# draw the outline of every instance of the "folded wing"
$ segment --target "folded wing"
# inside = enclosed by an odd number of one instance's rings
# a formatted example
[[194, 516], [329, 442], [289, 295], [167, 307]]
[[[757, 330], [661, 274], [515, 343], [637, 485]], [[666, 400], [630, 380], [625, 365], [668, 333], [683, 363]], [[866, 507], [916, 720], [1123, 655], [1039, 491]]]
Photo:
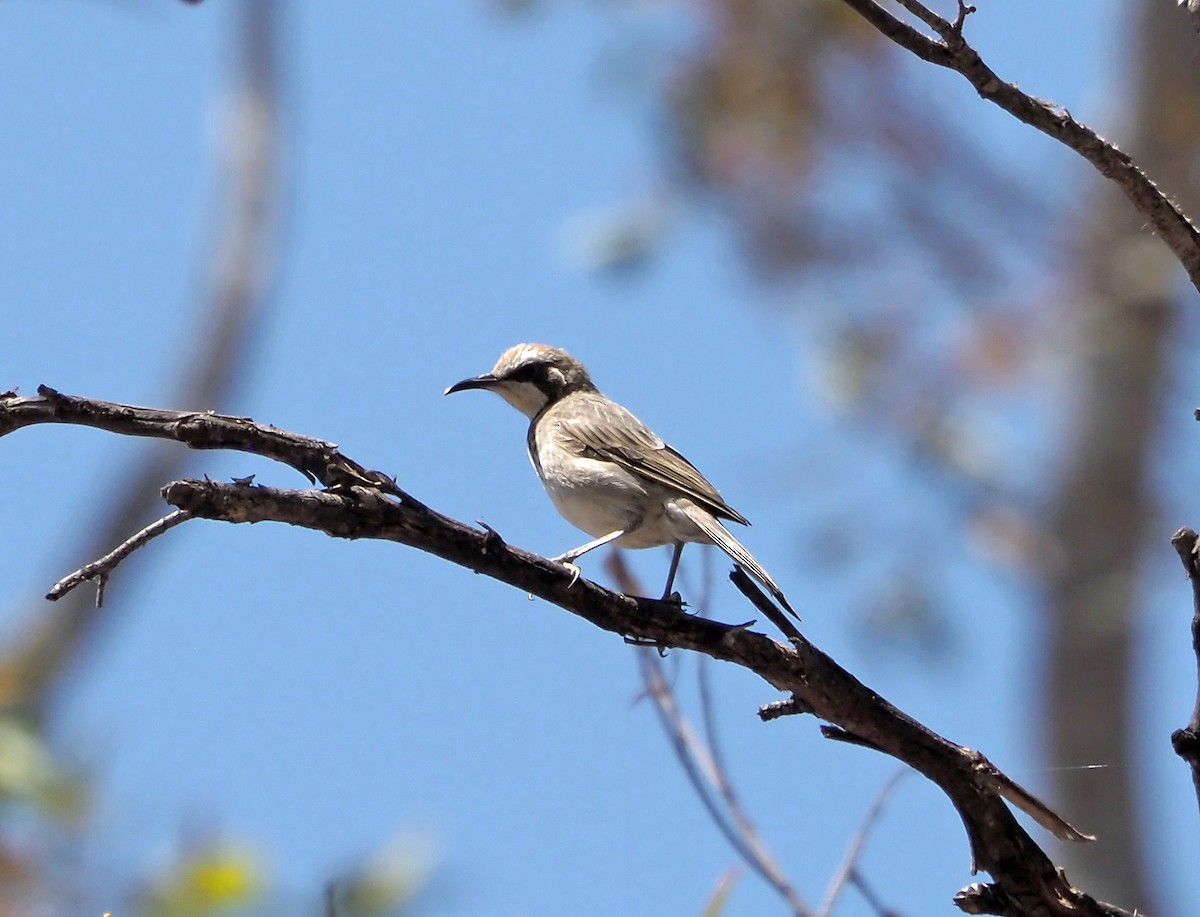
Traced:
[[561, 431], [576, 442], [581, 455], [610, 461], [645, 479], [680, 492], [718, 517], [749, 525], [749, 521], [729, 505], [710, 482], [684, 457], [668, 445], [633, 414], [615, 402], [597, 400], [576, 406], [575, 415], [569, 421], [559, 422]]

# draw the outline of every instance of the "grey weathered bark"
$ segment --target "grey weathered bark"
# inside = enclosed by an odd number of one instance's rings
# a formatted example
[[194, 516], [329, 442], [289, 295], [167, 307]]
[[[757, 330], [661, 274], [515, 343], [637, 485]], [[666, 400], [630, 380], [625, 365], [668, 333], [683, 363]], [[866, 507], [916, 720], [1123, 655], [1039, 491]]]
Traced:
[[[1058, 546], [1053, 563], [1045, 568], [1046, 624], [1044, 745], [1062, 809], [1097, 833], [1099, 841], [1087, 850], [1064, 850], [1069, 873], [1101, 897], [1158, 913], [1168, 913], [1153, 897], [1144, 868], [1146, 847], [1140, 828], [1137, 788], [1139, 749], [1149, 738], [1137, 729], [1132, 702], [1135, 676], [1139, 566], [1154, 510], [1150, 465], [1156, 449], [1173, 336], [1181, 306], [1180, 272], [1163, 247], [1146, 233], [1145, 221], [1111, 185], [1095, 183], [1078, 254], [1081, 296], [1071, 306], [1077, 330], [1076, 400], [1070, 415], [1075, 425], [1064, 439], [1065, 465], [1049, 518]], [[1187, 211], [1196, 212], [1197, 194], [1190, 193], [1200, 128], [1200, 49], [1182, 11], [1154, 0], [1143, 0], [1130, 10], [1130, 87], [1121, 144]], [[1063, 769], [1086, 764], [1106, 764], [1103, 770], [1086, 772]], [[1149, 543], [1165, 547], [1166, 533]]]

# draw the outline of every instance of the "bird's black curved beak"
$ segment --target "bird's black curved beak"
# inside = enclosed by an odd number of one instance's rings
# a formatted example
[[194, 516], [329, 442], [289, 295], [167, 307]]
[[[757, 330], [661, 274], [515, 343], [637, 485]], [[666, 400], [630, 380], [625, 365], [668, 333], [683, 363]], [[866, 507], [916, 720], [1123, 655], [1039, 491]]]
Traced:
[[448, 395], [454, 393], [472, 389], [489, 389], [495, 386], [499, 380], [491, 373], [487, 373], [476, 377], [465, 379], [452, 385], [445, 390], [444, 395]]

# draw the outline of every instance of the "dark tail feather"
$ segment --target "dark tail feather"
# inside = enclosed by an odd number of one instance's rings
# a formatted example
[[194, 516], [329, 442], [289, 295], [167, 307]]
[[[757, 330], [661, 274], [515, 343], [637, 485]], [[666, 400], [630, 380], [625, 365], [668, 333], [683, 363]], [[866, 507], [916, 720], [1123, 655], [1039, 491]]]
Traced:
[[690, 518], [714, 544], [718, 546], [774, 597], [786, 611], [798, 620], [800, 619], [774, 580], [753, 556], [711, 513], [691, 503], [682, 507]]

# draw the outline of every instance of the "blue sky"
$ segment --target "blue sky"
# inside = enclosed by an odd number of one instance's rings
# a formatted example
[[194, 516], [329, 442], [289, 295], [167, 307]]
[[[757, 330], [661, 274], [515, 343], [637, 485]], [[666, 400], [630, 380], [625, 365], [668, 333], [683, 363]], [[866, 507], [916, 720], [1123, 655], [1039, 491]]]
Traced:
[[[669, 27], [673, 13], [635, 4], [618, 16], [600, 4], [558, 3], [513, 20], [481, 1], [288, 5], [286, 207], [270, 304], [248, 378], [225, 410], [329, 440], [447, 515], [490, 523], [511, 543], [553, 555], [583, 540], [546, 501], [524, 453], [524, 420], [492, 395], [441, 396], [446, 384], [486, 370], [508, 344], [541, 339], [576, 352], [605, 391], [634, 409], [699, 466], [754, 524], [744, 539], [801, 609], [807, 635], [895, 703], [952, 739], [981, 749], [1016, 778], [1037, 788], [1026, 683], [1036, 632], [1023, 586], [965, 565], [947, 572], [950, 593], [971, 602], [959, 631], [984, 627], [989, 648], [968, 638], [939, 672], [870, 651], [854, 628], [849, 589], [801, 558], [804, 525], [824, 496], [805, 492], [806, 444], [845, 437], [812, 394], [805, 329], [751, 285], [722, 224], [700, 210], [647, 270], [625, 279], [589, 276], [563, 255], [563, 230], [577, 215], [642, 195], [661, 168], [650, 98], [607, 86], [597, 65], [641, 30]], [[254, 844], [289, 898], [318, 904], [325, 879], [400, 833], [429, 838], [440, 858], [431, 912], [470, 915], [696, 914], [735, 858], [695, 801], [639, 688], [633, 652], [616, 638], [502, 585], [393, 544], [342, 543], [277, 526], [235, 527], [195, 521], [151, 545], [68, 699], [61, 744], [95, 769], [102, 858], [134, 876], [160, 862], [196, 827]], [[11, 328], [0, 342], [0, 388], [40, 384], [112, 400], [168, 406], [174, 370], [193, 343], [214, 180], [213, 135], [228, 62], [233, 4], [9, 2], [0, 5], [1, 200], [0, 265]], [[813, 720], [759, 724], [754, 710], [776, 696], [741, 670], [712, 668], [728, 763], [771, 849], [810, 901], [819, 895], [894, 761], [820, 739]], [[81, 558], [69, 556], [141, 444], [82, 429], [37, 428], [4, 440], [0, 605], [9, 619]], [[1014, 1], [972, 17], [978, 45], [999, 69], [1104, 128], [1109, 117], [1101, 66], [1113, 37], [1106, 16]], [[956, 815], [936, 789], [914, 777], [899, 784], [862, 864], [887, 902], [905, 914], [951, 914], [950, 894], [970, 880], [967, 847]], [[982, 115], [980, 129], [1005, 150], [1066, 174], [1067, 155], [998, 113]], [[302, 487], [299, 477], [244, 456], [200, 455], [191, 467], [216, 478], [256, 473], [260, 482]], [[1147, 665], [1181, 703], [1177, 715], [1147, 726], [1160, 731], [1186, 718], [1187, 659], [1164, 651]], [[727, 913], [773, 913], [776, 900], [754, 878], [742, 876]], [[983, 105], [946, 75], [916, 71], [915, 80], [962, 106]], [[746, 613], [717, 563], [714, 616], [732, 621]], [[1155, 740], [1149, 767], [1180, 791], [1165, 742]], [[668, 558], [655, 550], [633, 559], [648, 582], [658, 582]], [[695, 659], [672, 653], [684, 697], [694, 700]], [[684, 556], [693, 579], [703, 570], [695, 547]], [[868, 474], [897, 474], [885, 462], [867, 459]], [[867, 913], [851, 891], [841, 914]], [[584, 573], [603, 579], [599, 559], [587, 558]], [[1080, 37], [1064, 49], [1058, 24]], [[1039, 30], [1021, 24], [1037, 8]]]

